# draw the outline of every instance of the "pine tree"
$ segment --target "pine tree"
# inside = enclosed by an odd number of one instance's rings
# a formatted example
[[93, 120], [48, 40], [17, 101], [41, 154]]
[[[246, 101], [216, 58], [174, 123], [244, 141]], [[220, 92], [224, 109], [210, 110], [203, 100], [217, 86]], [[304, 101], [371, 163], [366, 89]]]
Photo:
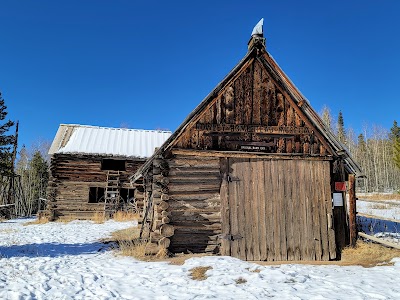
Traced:
[[396, 120], [394, 120], [393, 125], [389, 133], [389, 138], [392, 143], [393, 151], [393, 159], [396, 166], [400, 169], [400, 128], [398, 125]]
[[33, 197], [34, 199], [38, 199], [41, 197], [45, 197], [48, 179], [49, 179], [48, 170], [48, 165], [47, 163], [39, 151], [36, 151], [33, 156], [31, 161], [30, 162], [30, 167], [33, 172], [34, 178], [34, 180], [33, 185], [34, 183], [33, 192]]
[[11, 149], [15, 139], [13, 135], [6, 135], [11, 126], [15, 123], [10, 120], [6, 121], [5, 123], [1, 124], [6, 118], [7, 114], [5, 103], [0, 92], [0, 175], [12, 173], [12, 156]]
[[396, 139], [393, 146], [393, 158], [396, 166], [400, 169], [400, 137]]
[[395, 140], [400, 138], [400, 127], [398, 125], [396, 120], [394, 120], [393, 125], [391, 128], [389, 135], [390, 141], [391, 139], [394, 143], [395, 141]]
[[340, 142], [344, 143], [345, 145], [346, 141], [346, 134], [345, 130], [344, 123], [343, 115], [341, 111], [339, 111], [337, 123], [337, 136]]
[[363, 133], [359, 134], [358, 139], [358, 144], [360, 151], [364, 152], [366, 151], [366, 147], [365, 138], [363, 134], [361, 134]]

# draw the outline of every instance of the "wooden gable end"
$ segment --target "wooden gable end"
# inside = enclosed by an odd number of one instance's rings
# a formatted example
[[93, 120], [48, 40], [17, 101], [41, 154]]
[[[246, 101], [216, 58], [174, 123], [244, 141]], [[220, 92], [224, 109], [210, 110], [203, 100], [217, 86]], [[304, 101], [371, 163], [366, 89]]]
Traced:
[[330, 154], [329, 147], [323, 137], [317, 131], [284, 89], [278, 85], [259, 59], [252, 57], [232, 78], [218, 94], [204, 109], [194, 116], [184, 131], [178, 136], [173, 145], [173, 148], [203, 150], [236, 151], [310, 155], [325, 156]]

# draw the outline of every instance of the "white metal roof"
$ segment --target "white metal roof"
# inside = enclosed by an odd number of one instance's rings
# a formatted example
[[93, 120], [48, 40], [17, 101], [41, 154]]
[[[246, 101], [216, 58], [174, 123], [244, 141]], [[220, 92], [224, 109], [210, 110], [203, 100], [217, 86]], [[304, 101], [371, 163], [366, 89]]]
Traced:
[[94, 126], [67, 124], [61, 124], [50, 148], [49, 154], [60, 153], [71, 153], [88, 154], [118, 156], [144, 158], [150, 157], [154, 152], [155, 148], [160, 146], [171, 135], [171, 131], [130, 129], [118, 128], [110, 128]]

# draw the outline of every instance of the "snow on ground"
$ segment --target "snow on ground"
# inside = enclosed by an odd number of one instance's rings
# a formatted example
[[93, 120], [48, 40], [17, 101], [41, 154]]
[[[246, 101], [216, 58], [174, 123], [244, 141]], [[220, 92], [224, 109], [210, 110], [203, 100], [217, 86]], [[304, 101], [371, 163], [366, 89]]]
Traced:
[[[378, 217], [376, 218], [371, 218], [363, 216], [358, 216], [357, 218], [359, 230], [366, 233], [382, 239], [396, 244], [400, 244], [400, 200], [385, 200], [379, 201], [357, 200], [357, 212]], [[388, 218], [386, 219], [380, 219], [378, 218]]]
[[[355, 266], [344, 267], [331, 265], [320, 266], [291, 264], [278, 266], [262, 266], [229, 257], [199, 257], [188, 259], [183, 266], [171, 265], [166, 262], [142, 262], [129, 257], [119, 256], [97, 240], [106, 237], [113, 231], [131, 226], [133, 223], [109, 221], [103, 224], [95, 224], [89, 221], [76, 221], [68, 223], [51, 223], [25, 226], [21, 225], [29, 220], [9, 220], [0, 224], [0, 299], [148, 299], [319, 299], [399, 299], [400, 293], [398, 278], [400, 271], [400, 258], [395, 259], [394, 266], [366, 268]], [[189, 275], [189, 270], [197, 266], [212, 266], [211, 270], [207, 271], [208, 278], [203, 281], [192, 280]], [[239, 278], [245, 279], [245, 283], [236, 283]]]
[[359, 199], [361, 200], [357, 200], [356, 207], [357, 205], [357, 212], [372, 215], [391, 219], [400, 220], [400, 200], [393, 200], [373, 201], [363, 200]]

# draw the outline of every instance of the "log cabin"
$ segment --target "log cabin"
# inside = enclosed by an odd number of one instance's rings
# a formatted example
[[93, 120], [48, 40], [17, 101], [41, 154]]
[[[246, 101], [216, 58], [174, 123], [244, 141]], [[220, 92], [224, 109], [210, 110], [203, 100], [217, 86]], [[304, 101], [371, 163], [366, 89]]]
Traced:
[[48, 198], [47, 212], [52, 220], [59, 219], [92, 219], [97, 212], [110, 218], [115, 211], [124, 210], [139, 214], [143, 206], [143, 194], [142, 185], [132, 185], [129, 180], [129, 175], [136, 171], [171, 134], [170, 131], [128, 129], [68, 124], [61, 124], [58, 129], [49, 151], [51, 156], [50, 175], [47, 194]]
[[255, 28], [248, 44], [248, 52], [243, 58], [188, 116], [178, 128], [131, 177], [132, 183], [143, 182], [145, 210], [141, 236], [148, 241], [147, 252], [152, 253], [164, 248], [173, 253], [212, 253], [231, 256], [250, 261], [324, 261], [340, 259], [341, 248], [355, 242], [355, 178], [362, 176], [362, 172], [345, 148], [324, 124], [305, 98], [266, 50], [266, 43], [260, 22]]

